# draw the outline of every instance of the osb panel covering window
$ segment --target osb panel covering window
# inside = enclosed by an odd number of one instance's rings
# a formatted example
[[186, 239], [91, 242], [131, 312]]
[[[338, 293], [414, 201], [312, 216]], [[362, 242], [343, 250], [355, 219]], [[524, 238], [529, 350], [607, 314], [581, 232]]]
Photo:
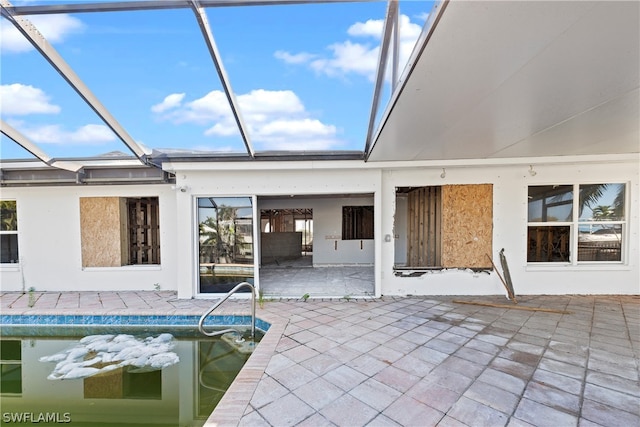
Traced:
[[447, 185], [442, 187], [442, 266], [446, 268], [491, 268], [491, 264], [487, 254], [492, 255], [492, 235], [493, 225], [492, 220], [493, 214], [492, 210], [493, 202], [492, 198], [493, 186], [489, 184], [481, 184], [477, 185]]
[[82, 197], [80, 203], [82, 267], [113, 267], [122, 265], [121, 240], [121, 199], [117, 197]]

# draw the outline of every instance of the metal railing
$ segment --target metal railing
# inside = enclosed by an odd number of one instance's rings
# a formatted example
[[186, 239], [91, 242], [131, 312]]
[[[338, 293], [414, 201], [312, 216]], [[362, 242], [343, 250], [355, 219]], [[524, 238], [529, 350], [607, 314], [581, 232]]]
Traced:
[[218, 331], [208, 332], [204, 329], [204, 321], [209, 315], [232, 295], [242, 288], [247, 286], [251, 291], [251, 338], [255, 339], [255, 307], [256, 303], [255, 298], [255, 287], [251, 284], [247, 282], [241, 282], [232, 289], [219, 301], [204, 314], [201, 317], [198, 324], [199, 331], [203, 334], [210, 337], [221, 335], [230, 332], [240, 332], [236, 329], [230, 328]]

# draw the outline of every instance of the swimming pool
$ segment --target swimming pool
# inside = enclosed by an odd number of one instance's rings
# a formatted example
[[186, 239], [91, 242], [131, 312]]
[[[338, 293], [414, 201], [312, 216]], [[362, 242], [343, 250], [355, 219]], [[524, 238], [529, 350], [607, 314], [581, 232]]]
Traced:
[[[215, 338], [201, 337], [197, 332], [198, 316], [105, 316], [81, 315], [61, 316], [41, 315], [31, 316], [1, 315], [0, 363], [2, 370], [2, 423], [37, 423], [41, 425], [58, 425], [65, 422], [80, 426], [202, 426], [251, 354], [246, 343], [235, 343], [235, 336], [227, 335]], [[70, 354], [77, 354], [80, 348], [90, 342], [114, 343], [119, 340], [127, 343], [120, 347], [130, 349], [143, 342], [163, 342], [170, 345], [170, 351], [179, 362], [159, 367], [127, 365], [93, 375], [71, 379], [61, 378], [56, 368]], [[210, 328], [224, 328], [236, 325], [246, 330], [251, 318], [247, 316], [210, 316], [205, 324]], [[256, 318], [258, 341], [271, 325]], [[91, 361], [98, 353], [85, 351], [81, 361]], [[101, 368], [106, 364], [92, 364], [90, 368]]]

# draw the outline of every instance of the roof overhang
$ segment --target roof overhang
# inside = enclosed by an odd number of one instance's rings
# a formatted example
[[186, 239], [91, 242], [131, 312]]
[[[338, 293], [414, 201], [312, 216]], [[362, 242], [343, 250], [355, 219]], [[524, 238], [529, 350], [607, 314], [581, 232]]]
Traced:
[[450, 1], [444, 2], [440, 16], [416, 50], [410, 62], [414, 62], [384, 113], [372, 147], [367, 154], [369, 161], [399, 161], [507, 158], [640, 153], [640, 92], [640, 3], [635, 1]]
[[[77, 171], [55, 167], [36, 159], [1, 161], [0, 166], [0, 187], [7, 187], [49, 186], [66, 185], [122, 185], [145, 184], [166, 184], [175, 183], [175, 178], [173, 174], [156, 167], [141, 164], [137, 158], [129, 156], [115, 156], [113, 157], [91, 158], [83, 158], [83, 168]], [[73, 163], [75, 159], [56, 159], [56, 162]]]

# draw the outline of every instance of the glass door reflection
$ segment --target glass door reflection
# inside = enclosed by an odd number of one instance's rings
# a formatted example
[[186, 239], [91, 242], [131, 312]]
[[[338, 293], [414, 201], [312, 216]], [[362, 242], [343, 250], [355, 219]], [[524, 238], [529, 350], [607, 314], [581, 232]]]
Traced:
[[253, 210], [251, 197], [198, 197], [197, 202], [199, 228], [198, 232], [199, 254], [199, 293], [226, 293], [239, 283], [244, 282], [254, 283]]

